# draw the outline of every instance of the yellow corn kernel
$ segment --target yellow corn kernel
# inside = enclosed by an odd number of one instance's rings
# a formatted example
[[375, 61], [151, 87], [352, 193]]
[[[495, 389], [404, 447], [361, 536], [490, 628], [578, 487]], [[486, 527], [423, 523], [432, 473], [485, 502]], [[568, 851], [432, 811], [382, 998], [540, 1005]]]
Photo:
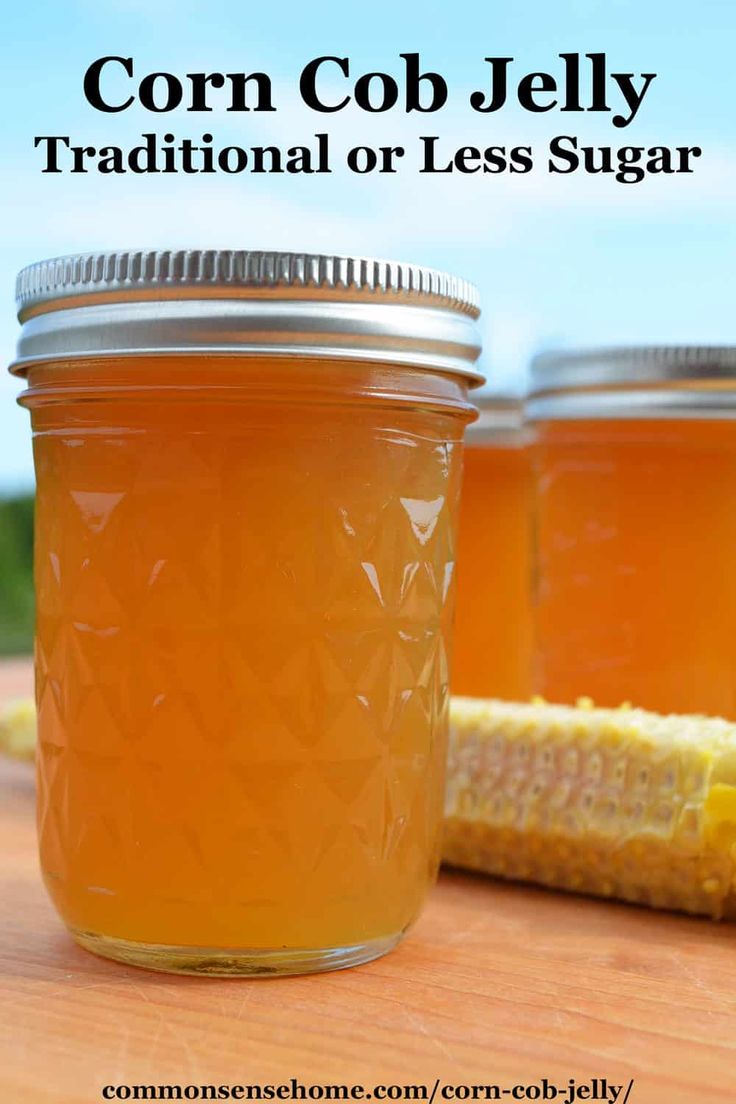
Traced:
[[597, 709], [587, 699], [575, 707], [456, 698], [451, 703], [451, 731], [443, 854], [445, 863], [549, 886], [721, 918], [736, 915], [736, 725], [721, 719], [690, 716], [663, 716], [631, 708]]
[[33, 760], [35, 754], [36, 736], [36, 711], [33, 699], [18, 699], [6, 703], [0, 710], [0, 751], [11, 757], [23, 760]]

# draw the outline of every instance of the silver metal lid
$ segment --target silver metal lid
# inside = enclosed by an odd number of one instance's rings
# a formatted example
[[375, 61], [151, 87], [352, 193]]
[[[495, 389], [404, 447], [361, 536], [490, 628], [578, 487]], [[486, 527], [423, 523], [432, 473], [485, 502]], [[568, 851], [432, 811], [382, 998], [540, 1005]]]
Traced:
[[17, 279], [17, 307], [22, 330], [12, 371], [22, 375], [35, 362], [63, 358], [174, 354], [245, 354], [326, 357], [387, 361], [464, 375], [474, 386], [483, 380], [474, 364], [481, 349], [477, 321], [480, 311], [476, 289], [468, 282], [430, 268], [360, 257], [227, 250], [191, 250], [183, 251], [126, 251], [69, 256], [40, 262], [23, 269]]
[[472, 400], [479, 412], [477, 420], [466, 428], [465, 439], [469, 445], [518, 444], [523, 443], [524, 418], [524, 402], [523, 397], [497, 394], [482, 390], [475, 393]]
[[538, 355], [532, 362], [527, 416], [530, 420], [588, 418], [645, 418], [652, 417], [697, 418], [733, 417], [736, 410], [736, 346], [673, 346], [628, 346], [549, 352]]

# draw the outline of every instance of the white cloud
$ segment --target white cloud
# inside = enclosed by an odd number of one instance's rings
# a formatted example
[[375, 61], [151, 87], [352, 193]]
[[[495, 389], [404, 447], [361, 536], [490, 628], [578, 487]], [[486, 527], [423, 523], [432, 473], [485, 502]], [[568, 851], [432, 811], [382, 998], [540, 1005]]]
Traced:
[[[197, 238], [208, 243], [251, 243], [281, 245], [301, 243], [312, 248], [366, 248], [370, 251], [480, 243], [492, 247], [539, 231], [540, 219], [568, 214], [582, 217], [660, 220], [722, 209], [731, 212], [736, 194], [736, 155], [731, 147], [707, 146], [692, 175], [660, 175], [636, 184], [621, 184], [608, 175], [551, 175], [546, 172], [546, 147], [561, 122], [511, 111], [498, 119], [479, 116], [467, 107], [466, 94], [459, 92], [437, 115], [369, 114], [354, 108], [321, 117], [306, 108], [293, 91], [275, 88], [276, 112], [232, 115], [222, 108], [206, 116], [180, 113], [154, 118], [138, 108], [112, 119], [94, 114], [70, 136], [76, 142], [100, 146], [113, 142], [127, 148], [139, 143], [142, 130], [198, 139], [205, 130], [214, 133], [217, 146], [314, 144], [314, 132], [329, 131], [334, 173], [329, 176], [157, 176], [42, 175], [40, 149], [26, 159], [26, 167], [0, 179], [0, 203], [16, 212], [6, 241], [67, 249], [131, 240], [141, 244]], [[528, 174], [419, 174], [420, 134], [439, 134], [443, 160], [464, 145], [534, 146], [535, 170]], [[400, 145], [407, 150], [396, 176], [355, 176], [344, 167], [345, 154], [354, 145]], [[582, 145], [651, 145], [683, 142], [682, 136], [615, 133], [607, 122], [584, 116], [574, 124]], [[325, 93], [336, 100], [346, 91], [341, 86]]]
[[[398, 248], [427, 254], [435, 247], [478, 245], [491, 248], [537, 235], [543, 219], [569, 216], [584, 220], [610, 219], [658, 221], [732, 210], [736, 194], [736, 157], [730, 148], [709, 148], [692, 176], [658, 176], [637, 184], [622, 184], [598, 174], [547, 175], [542, 141], [535, 140], [537, 168], [527, 175], [421, 175], [415, 172], [418, 123], [380, 130], [375, 119], [330, 121], [333, 174], [329, 176], [156, 176], [42, 175], [36, 167], [4, 177], [0, 184], [0, 204], [16, 213], [6, 230], [5, 243], [45, 252], [117, 245], [191, 244], [286, 247], [393, 254]], [[271, 122], [250, 120], [246, 134], [228, 118], [208, 123], [219, 144], [288, 144], [308, 140], [314, 134], [270, 115]], [[342, 166], [345, 151], [355, 144], [383, 143], [407, 148], [406, 168], [394, 176], [357, 177]], [[473, 128], [458, 128], [456, 119], [454, 129], [442, 129], [444, 155], [469, 142]], [[83, 140], [103, 144], [114, 133], [85, 135]], [[140, 137], [126, 128], [121, 144], [134, 144]], [[510, 145], [518, 136], [497, 135], [499, 145]]]

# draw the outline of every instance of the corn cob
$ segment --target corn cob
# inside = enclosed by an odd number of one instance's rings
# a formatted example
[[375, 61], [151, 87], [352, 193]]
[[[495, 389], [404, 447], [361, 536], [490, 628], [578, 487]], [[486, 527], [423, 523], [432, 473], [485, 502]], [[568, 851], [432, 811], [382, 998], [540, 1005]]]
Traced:
[[[451, 704], [451, 733], [445, 813], [443, 858], [446, 863], [514, 879], [720, 918], [736, 916], [736, 725], [716, 718], [657, 715], [636, 709], [595, 709], [585, 701], [574, 707], [454, 698]], [[14, 758], [32, 760], [35, 751], [36, 719], [33, 700], [20, 699], [6, 704], [0, 713], [0, 749]]]
[[553, 887], [720, 918], [736, 915], [736, 724], [715, 718], [658, 715], [634, 709], [595, 709], [585, 700], [574, 707], [454, 698], [451, 707], [451, 732], [443, 859], [450, 864]]
[[36, 736], [36, 711], [33, 699], [18, 699], [6, 703], [0, 710], [0, 751], [11, 757], [24, 760], [33, 760], [35, 754]]

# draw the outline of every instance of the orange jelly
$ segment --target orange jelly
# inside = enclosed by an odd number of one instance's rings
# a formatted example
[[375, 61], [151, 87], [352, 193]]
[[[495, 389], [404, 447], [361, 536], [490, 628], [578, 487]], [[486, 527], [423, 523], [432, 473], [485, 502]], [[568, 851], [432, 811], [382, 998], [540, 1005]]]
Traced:
[[518, 401], [475, 397], [481, 408], [480, 420], [467, 430], [458, 542], [458, 575], [452, 691], [460, 695], [525, 700], [531, 692], [531, 624], [530, 601], [531, 473], [529, 452]]
[[665, 350], [618, 352], [612, 365], [619, 374], [627, 369], [656, 381], [675, 369], [688, 381], [626, 392], [589, 395], [570, 402], [570, 418], [561, 402], [547, 404], [547, 411], [561, 416], [539, 419], [536, 444], [537, 502], [536, 689], [552, 701], [570, 702], [583, 695], [606, 707], [627, 703], [665, 713], [705, 713], [736, 720], [736, 680], [732, 646], [736, 635], [736, 590], [732, 559], [736, 528], [736, 392], [716, 381], [736, 359], [730, 350]]
[[454, 587], [455, 530], [467, 388], [473, 372], [319, 355], [220, 354], [41, 358], [26, 367], [38, 484], [36, 549], [39, 824], [42, 872], [57, 909], [79, 942], [100, 954], [157, 968], [212, 973], [294, 972], [354, 964], [389, 949], [416, 917], [438, 864], [445, 752], [449, 639]]

